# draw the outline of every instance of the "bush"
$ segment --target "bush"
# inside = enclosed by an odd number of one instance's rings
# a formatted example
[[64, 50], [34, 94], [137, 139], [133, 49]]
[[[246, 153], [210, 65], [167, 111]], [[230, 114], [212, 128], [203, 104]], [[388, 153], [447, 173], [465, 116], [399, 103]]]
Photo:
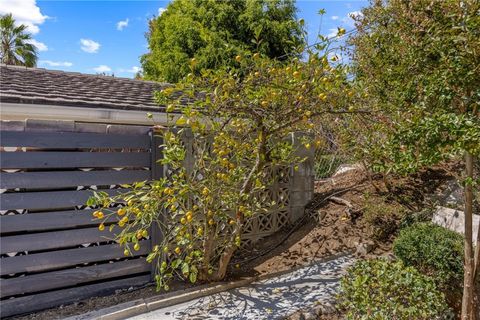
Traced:
[[392, 262], [381, 259], [361, 260], [355, 263], [341, 280], [340, 307], [346, 311], [346, 319], [365, 319], [386, 320], [396, 319], [400, 320], [412, 319], [421, 320], [444, 319], [448, 312], [443, 293], [437, 290], [435, 282], [429, 277], [421, 274], [412, 267], [406, 267], [400, 262]]
[[376, 198], [370, 198], [366, 194], [366, 201], [363, 210], [364, 219], [368, 227], [368, 231], [371, 237], [376, 240], [381, 241], [387, 240], [398, 230], [400, 222], [406, 214], [405, 209], [399, 205], [388, 203], [382, 201], [378, 202], [372, 201]]
[[394, 242], [393, 249], [394, 253], [405, 265], [414, 267], [421, 272], [434, 277], [438, 284], [444, 288], [448, 286], [459, 287], [459, 283], [463, 278], [463, 240], [461, 235], [437, 225], [430, 223], [418, 223], [401, 230], [398, 238]]

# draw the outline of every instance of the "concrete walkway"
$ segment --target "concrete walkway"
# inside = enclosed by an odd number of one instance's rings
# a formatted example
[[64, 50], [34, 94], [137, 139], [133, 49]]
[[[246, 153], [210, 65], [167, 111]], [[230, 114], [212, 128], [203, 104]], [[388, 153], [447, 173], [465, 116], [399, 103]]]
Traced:
[[254, 282], [249, 287], [243, 287], [193, 300], [188, 302], [160, 309], [144, 314], [129, 318], [130, 320], [185, 319], [193, 320], [202, 319], [256, 319], [280, 319], [299, 310], [307, 310], [319, 305], [326, 306], [331, 306], [335, 300], [335, 295], [338, 289], [340, 277], [354, 261], [353, 256], [341, 256], [329, 261], [321, 262], [266, 280]]

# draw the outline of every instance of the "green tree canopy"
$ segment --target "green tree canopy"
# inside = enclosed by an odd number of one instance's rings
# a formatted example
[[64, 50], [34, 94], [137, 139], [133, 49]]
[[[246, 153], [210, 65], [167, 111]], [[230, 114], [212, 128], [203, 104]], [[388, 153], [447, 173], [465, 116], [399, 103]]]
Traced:
[[436, 1], [428, 0], [418, 0], [412, 1], [392, 0], [387, 2], [377, 1], [363, 11], [363, 15], [357, 18], [358, 32], [351, 40], [355, 48], [352, 58], [357, 82], [366, 94], [366, 103], [376, 117], [372, 125], [372, 134], [368, 143], [370, 155], [378, 168], [403, 172], [413, 172], [419, 168], [431, 165], [455, 154], [467, 151], [478, 155], [480, 151], [480, 122], [479, 118], [480, 96], [480, 2], [472, 0], [461, 1], [449, 0]]
[[355, 47], [353, 59], [357, 83], [366, 93], [365, 102], [371, 109], [370, 130], [361, 123], [360, 132], [367, 132], [362, 151], [370, 158], [377, 169], [408, 173], [465, 153], [466, 174], [465, 183], [465, 255], [464, 292], [462, 308], [462, 319], [472, 319], [474, 278], [480, 268], [480, 250], [478, 245], [474, 260], [472, 241], [473, 156], [480, 155], [480, 2], [476, 0], [391, 0], [387, 1], [375, 0], [371, 6], [362, 11], [363, 15], [357, 19], [358, 32], [351, 40]]
[[28, 41], [32, 39], [31, 34], [25, 31], [27, 27], [24, 25], [15, 26], [15, 21], [11, 14], [0, 16], [0, 32], [1, 36], [0, 49], [0, 57], [2, 63], [12, 65], [23, 65], [29, 67], [35, 67], [37, 60], [37, 48]]
[[296, 18], [296, 8], [293, 0], [174, 0], [168, 6], [166, 11], [151, 21], [147, 36], [150, 52], [140, 57], [145, 79], [173, 82], [177, 82], [191, 71], [188, 67], [190, 59], [195, 58], [198, 70], [205, 69], [215, 69], [220, 67], [233, 65], [235, 61], [231, 58], [249, 51], [255, 51], [272, 58], [279, 57], [287, 53], [294, 52], [296, 48], [304, 43], [302, 35], [302, 25]]

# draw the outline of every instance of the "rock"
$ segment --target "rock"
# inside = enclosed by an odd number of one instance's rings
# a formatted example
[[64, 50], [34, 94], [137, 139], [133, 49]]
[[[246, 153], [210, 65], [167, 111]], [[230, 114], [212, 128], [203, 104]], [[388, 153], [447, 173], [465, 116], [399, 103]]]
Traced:
[[364, 256], [374, 250], [375, 246], [375, 244], [371, 241], [366, 241], [368, 242], [361, 243], [357, 246], [356, 253], [357, 256]]
[[[438, 206], [432, 218], [432, 222], [443, 227], [461, 234], [464, 234], [464, 212], [457, 210]], [[476, 239], [478, 231], [480, 219], [480, 215], [474, 214], [473, 217], [473, 238]]]
[[364, 168], [362, 164], [358, 163], [354, 164], [344, 164], [340, 165], [336, 171], [333, 175], [333, 177], [352, 171], [356, 170], [360, 170]]
[[381, 256], [386, 259], [390, 261], [394, 261], [396, 260], [396, 256], [391, 252], [387, 252], [381, 255]]
[[336, 307], [334, 305], [328, 304], [323, 304], [321, 308], [317, 308], [316, 312], [317, 316], [323, 315], [327, 315], [336, 313], [337, 311]]
[[303, 314], [305, 320], [313, 320], [317, 319], [317, 316], [315, 312], [307, 312]]
[[457, 209], [462, 210], [464, 209], [464, 200], [463, 189], [461, 185], [455, 180], [451, 180], [446, 183], [446, 186], [444, 190], [436, 194], [435, 199], [442, 205], [448, 207]]

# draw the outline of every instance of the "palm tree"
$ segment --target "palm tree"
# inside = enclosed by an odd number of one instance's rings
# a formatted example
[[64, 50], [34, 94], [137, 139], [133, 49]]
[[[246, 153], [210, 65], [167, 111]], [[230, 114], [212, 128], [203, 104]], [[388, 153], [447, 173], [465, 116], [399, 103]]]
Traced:
[[35, 67], [37, 60], [37, 48], [29, 42], [32, 38], [31, 34], [26, 31], [27, 26], [23, 25], [15, 26], [15, 21], [12, 17], [12, 14], [7, 14], [0, 17], [0, 32], [1, 36], [0, 43], [0, 57], [2, 63], [12, 65], [22, 65], [28, 67]]

